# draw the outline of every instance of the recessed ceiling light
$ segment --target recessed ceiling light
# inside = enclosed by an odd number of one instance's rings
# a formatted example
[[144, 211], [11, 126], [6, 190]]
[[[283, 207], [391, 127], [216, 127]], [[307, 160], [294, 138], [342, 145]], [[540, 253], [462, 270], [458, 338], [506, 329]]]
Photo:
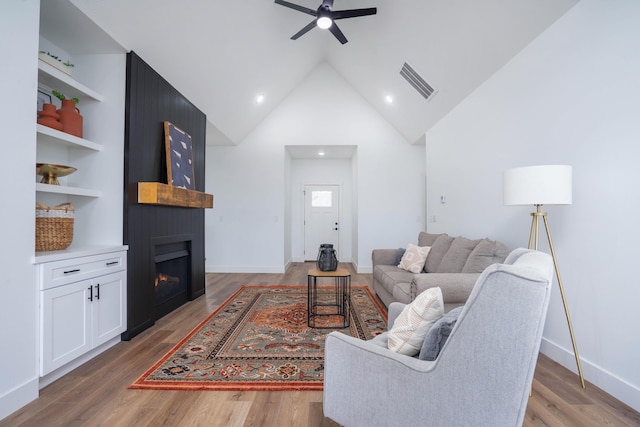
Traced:
[[258, 96], [257, 94], [256, 100], [256, 104], [260, 104], [263, 103], [265, 98], [264, 95], [260, 94]]
[[393, 99], [392, 96], [388, 95], [386, 95], [384, 99], [387, 104], [391, 104], [393, 103]]
[[326, 154], [322, 151], [319, 151], [318, 154], [319, 156], [323, 156]]

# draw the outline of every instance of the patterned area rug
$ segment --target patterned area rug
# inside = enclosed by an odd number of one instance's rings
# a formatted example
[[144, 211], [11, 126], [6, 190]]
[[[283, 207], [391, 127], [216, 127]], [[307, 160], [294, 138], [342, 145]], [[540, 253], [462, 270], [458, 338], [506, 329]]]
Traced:
[[[323, 390], [324, 344], [326, 335], [334, 330], [366, 340], [386, 331], [387, 312], [367, 287], [351, 287], [350, 327], [341, 329], [320, 329], [307, 327], [307, 287], [262, 287], [244, 286], [210, 315], [128, 388], [138, 389], [209, 390]], [[339, 324], [330, 315], [322, 319], [330, 325]]]

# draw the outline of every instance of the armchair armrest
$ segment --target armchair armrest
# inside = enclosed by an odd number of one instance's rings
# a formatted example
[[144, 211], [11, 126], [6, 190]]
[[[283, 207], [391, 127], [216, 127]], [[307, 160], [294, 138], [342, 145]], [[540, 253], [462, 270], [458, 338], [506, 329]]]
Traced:
[[[430, 388], [426, 377], [417, 381], [416, 376], [431, 376], [435, 362], [424, 361], [394, 352], [370, 341], [363, 341], [338, 332], [333, 332], [327, 336], [325, 346], [325, 376], [323, 405], [324, 415], [343, 425], [360, 426], [382, 426], [397, 425], [400, 419], [403, 425], [422, 425], [425, 419], [412, 419], [411, 408], [423, 407], [430, 394], [438, 393], [438, 387], [432, 387], [432, 391], [415, 389], [415, 383], [424, 384], [425, 389]], [[371, 411], [372, 406], [380, 410]], [[412, 387], [406, 390], [409, 383]], [[433, 402], [439, 401], [434, 397]]]
[[372, 266], [374, 267], [377, 265], [394, 265], [394, 262], [399, 249], [374, 249], [372, 252]]

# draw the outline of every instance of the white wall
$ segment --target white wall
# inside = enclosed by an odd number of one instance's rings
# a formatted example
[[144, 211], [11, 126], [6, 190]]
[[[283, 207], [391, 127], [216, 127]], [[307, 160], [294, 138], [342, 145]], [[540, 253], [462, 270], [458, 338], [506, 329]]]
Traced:
[[[640, 288], [636, 266], [640, 236], [636, 219], [640, 204], [636, 188], [640, 180], [640, 169], [636, 164], [640, 156], [640, 54], [640, 2], [632, 0], [582, 0], [427, 133], [428, 217], [435, 216], [437, 221], [426, 224], [429, 231], [477, 237], [487, 236], [503, 241], [512, 247], [527, 246], [532, 208], [502, 206], [502, 173], [507, 168], [540, 164], [568, 164], [573, 166], [573, 206], [546, 206], [584, 372], [586, 379], [640, 411], [640, 341], [638, 337]], [[568, 329], [557, 287], [553, 292], [544, 335], [543, 352], [576, 372]], [[447, 204], [439, 204], [440, 194], [447, 194]]]
[[411, 145], [404, 139], [328, 65], [323, 62], [247, 137], [236, 147], [208, 146], [207, 151], [206, 191], [215, 195], [215, 207], [206, 213], [206, 271], [265, 272], [283, 272], [288, 257], [282, 238], [292, 231], [284, 231], [288, 194], [285, 194], [287, 161], [283, 148], [287, 145], [356, 145], [359, 149], [352, 170], [356, 172], [354, 196], [358, 215], [352, 226], [357, 227], [353, 247], [359, 250], [351, 255], [359, 270], [371, 270], [371, 250], [376, 247], [399, 247], [415, 241], [418, 233], [423, 227], [424, 205], [424, 147]]
[[4, 66], [0, 83], [3, 100], [0, 104], [0, 112], [4, 125], [4, 135], [2, 145], [4, 164], [0, 171], [0, 180], [3, 186], [0, 201], [0, 259], [2, 273], [0, 277], [0, 364], [3, 368], [0, 377], [0, 420], [38, 396], [37, 351], [37, 314], [38, 302], [36, 288], [35, 269], [31, 262], [34, 251], [35, 232], [34, 221], [35, 193], [35, 169], [36, 129], [37, 59], [39, 24], [39, 0], [11, 0], [0, 5], [0, 50], [6, 58], [10, 58], [10, 66]]
[[[291, 178], [292, 182], [292, 190], [290, 194], [292, 213], [292, 235], [293, 261], [300, 262], [305, 261], [304, 218], [304, 197], [303, 193], [305, 185], [340, 185], [339, 202], [340, 215], [339, 220], [339, 240], [336, 248], [339, 262], [352, 262], [352, 209], [354, 198], [352, 194], [353, 186], [352, 182], [351, 159], [297, 159], [292, 162]], [[317, 256], [317, 252], [312, 254], [307, 254], [306, 259], [313, 259]]]

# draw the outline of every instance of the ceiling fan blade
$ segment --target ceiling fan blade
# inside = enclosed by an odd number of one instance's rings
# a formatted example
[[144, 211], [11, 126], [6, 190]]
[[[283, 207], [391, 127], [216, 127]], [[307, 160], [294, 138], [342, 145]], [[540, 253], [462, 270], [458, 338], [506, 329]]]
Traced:
[[315, 27], [316, 27], [316, 21], [314, 20], [298, 32], [291, 37], [292, 40], [296, 40], [303, 35]]
[[311, 9], [301, 6], [282, 0], [275, 0], [275, 3], [304, 13], [308, 14], [312, 16], [316, 16], [318, 11]]
[[348, 41], [342, 32], [338, 27], [336, 23], [334, 22], [329, 29], [330, 32], [343, 44], [347, 43]]
[[332, 16], [334, 20], [341, 19], [357, 17], [377, 14], [377, 8], [365, 8], [363, 9], [355, 9], [349, 10], [333, 11]]

